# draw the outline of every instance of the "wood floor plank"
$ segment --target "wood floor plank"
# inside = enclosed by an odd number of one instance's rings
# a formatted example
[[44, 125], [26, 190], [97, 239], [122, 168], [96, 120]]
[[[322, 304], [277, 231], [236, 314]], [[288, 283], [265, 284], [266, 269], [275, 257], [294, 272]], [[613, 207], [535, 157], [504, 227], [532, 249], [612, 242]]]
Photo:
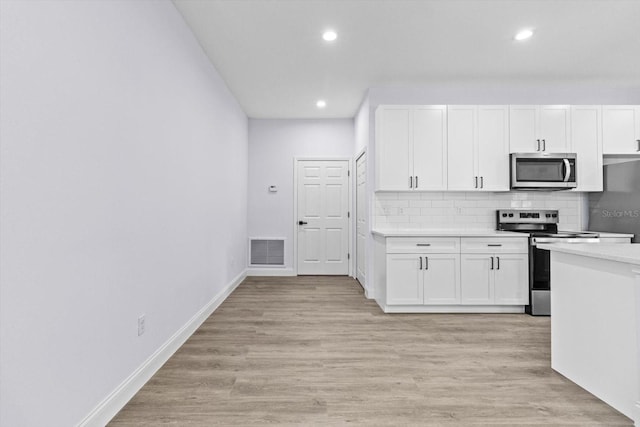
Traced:
[[345, 425], [498, 426], [632, 426], [633, 422], [550, 368], [550, 318], [503, 314], [384, 314], [373, 301], [365, 299], [359, 283], [345, 277], [248, 277], [237, 289], [136, 395], [111, 422], [112, 426], [141, 426], [172, 425], [187, 426], [316, 425], [341, 426]]

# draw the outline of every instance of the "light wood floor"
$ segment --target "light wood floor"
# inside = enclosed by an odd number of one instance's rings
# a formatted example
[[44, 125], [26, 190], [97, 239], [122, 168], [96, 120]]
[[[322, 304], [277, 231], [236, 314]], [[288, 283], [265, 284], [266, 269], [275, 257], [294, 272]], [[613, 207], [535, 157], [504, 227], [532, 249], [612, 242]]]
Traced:
[[198, 426], [221, 425], [377, 425], [470, 426], [633, 426], [632, 421], [550, 369], [550, 318], [523, 315], [498, 315], [384, 314], [373, 301], [366, 300], [358, 283], [351, 279], [330, 277], [254, 278], [245, 281], [158, 372], [111, 422], [112, 426], [154, 426], [162, 424]]

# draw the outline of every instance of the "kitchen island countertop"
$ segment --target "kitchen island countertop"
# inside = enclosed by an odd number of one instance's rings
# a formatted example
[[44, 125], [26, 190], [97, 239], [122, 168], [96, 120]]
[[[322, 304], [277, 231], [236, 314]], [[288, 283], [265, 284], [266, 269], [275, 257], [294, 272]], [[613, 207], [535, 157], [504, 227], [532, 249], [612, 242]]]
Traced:
[[611, 243], [613, 244], [601, 243], [597, 244], [591, 243], [555, 243], [551, 244], [539, 244], [537, 248], [593, 258], [632, 264], [640, 266], [640, 244]]

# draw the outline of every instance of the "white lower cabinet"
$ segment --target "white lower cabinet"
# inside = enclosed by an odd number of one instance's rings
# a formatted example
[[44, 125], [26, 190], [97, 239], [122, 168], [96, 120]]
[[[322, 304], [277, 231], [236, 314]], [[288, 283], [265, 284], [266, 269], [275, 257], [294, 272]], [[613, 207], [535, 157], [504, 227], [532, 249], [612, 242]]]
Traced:
[[469, 305], [524, 305], [528, 304], [528, 253], [511, 253], [493, 252], [491, 253], [462, 253], [461, 258], [461, 303]]
[[460, 288], [459, 265], [460, 256], [456, 254], [387, 254], [387, 280], [394, 285], [388, 288], [387, 295], [387, 303], [394, 305], [452, 304], [460, 303]]
[[385, 312], [522, 312], [528, 301], [528, 250], [526, 237], [496, 237], [474, 238], [459, 237], [451, 238], [375, 237], [376, 273], [376, 300]]
[[527, 286], [528, 268], [528, 254], [509, 254], [494, 253], [490, 254], [462, 254], [461, 263], [462, 304], [475, 305], [524, 305], [528, 304], [528, 290]]
[[394, 283], [394, 286], [389, 286], [387, 292], [387, 303], [397, 305], [412, 305], [423, 304], [423, 272], [419, 268], [419, 257], [414, 254], [387, 254], [387, 279], [390, 283]]

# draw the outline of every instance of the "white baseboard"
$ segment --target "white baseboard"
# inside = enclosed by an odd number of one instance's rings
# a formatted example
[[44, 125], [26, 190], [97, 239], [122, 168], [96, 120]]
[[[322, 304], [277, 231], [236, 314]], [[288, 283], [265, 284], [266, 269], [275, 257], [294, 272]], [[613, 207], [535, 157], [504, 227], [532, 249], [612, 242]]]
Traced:
[[243, 271], [172, 336], [110, 394], [91, 411], [77, 426], [82, 427], [105, 426], [183, 344], [238, 286], [247, 276], [247, 272]]
[[364, 290], [364, 294], [367, 299], [371, 299], [371, 300], [375, 299], [375, 295], [374, 294], [373, 289], [365, 288]]
[[[431, 305], [427, 306], [423, 305], [382, 305], [381, 307], [385, 313], [524, 313], [524, 306], [496, 305], [479, 306], [465, 305]], [[376, 301], [379, 304], [380, 306], [380, 302]]]
[[282, 276], [280, 277], [296, 276], [296, 272], [292, 269], [272, 268], [247, 268], [247, 276]]

